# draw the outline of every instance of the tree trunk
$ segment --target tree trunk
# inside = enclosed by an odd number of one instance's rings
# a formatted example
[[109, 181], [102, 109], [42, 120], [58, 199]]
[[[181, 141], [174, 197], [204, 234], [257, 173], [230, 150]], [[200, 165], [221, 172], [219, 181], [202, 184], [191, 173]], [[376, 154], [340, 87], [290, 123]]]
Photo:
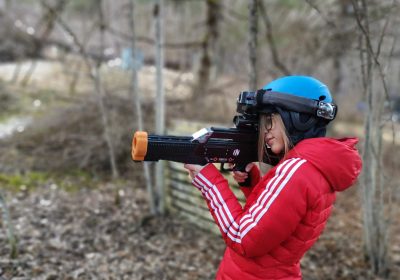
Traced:
[[257, 84], [257, 46], [258, 24], [258, 0], [251, 0], [249, 3], [249, 39], [248, 43], [249, 49], [249, 60], [250, 64], [249, 75], [249, 90], [257, 90], [258, 85]]
[[[136, 57], [136, 42], [134, 14], [135, 8], [135, 0], [130, 0], [130, 9], [129, 7], [130, 15], [129, 19], [130, 21], [130, 27], [132, 35], [131, 45], [132, 51], [132, 61], [133, 63], [131, 71], [131, 85], [130, 89], [133, 102], [134, 100], [134, 105], [136, 116], [138, 130], [143, 130], [143, 119], [141, 105], [141, 97], [138, 84], [139, 83], [137, 70], [135, 61]], [[151, 214], [154, 215], [157, 213], [156, 204], [153, 187], [151, 180], [150, 171], [150, 165], [147, 161], [143, 163], [144, 174], [148, 196]]]
[[[155, 5], [154, 12], [155, 19], [156, 61], [156, 83], [157, 87], [156, 102], [156, 133], [161, 135], [165, 133], [165, 108], [163, 76], [164, 60], [164, 17], [164, 0], [158, 0]], [[164, 166], [162, 161], [156, 162], [156, 187], [158, 194], [158, 210], [160, 214], [164, 214], [165, 210], [165, 205]]]
[[14, 234], [14, 229], [11, 220], [8, 207], [4, 196], [2, 192], [0, 190], [0, 210], [2, 210], [2, 216], [3, 224], [5, 225], [7, 234], [8, 241], [10, 245], [11, 248], [10, 253], [10, 258], [15, 260], [18, 256], [18, 242]]
[[211, 75], [211, 68], [214, 63], [215, 49], [217, 41], [219, 37], [219, 23], [221, 15], [221, 5], [220, 0], [206, 0], [207, 9], [206, 30], [203, 41], [201, 45], [201, 53], [200, 64], [197, 81], [195, 87], [193, 91], [193, 96], [194, 100], [197, 100], [203, 96], [208, 91]]
[[348, 51], [347, 46], [351, 43], [353, 35], [352, 32], [345, 31], [347, 26], [348, 26], [352, 23], [348, 22], [353, 20], [349, 15], [349, 5], [351, 5], [348, 0], [342, 0], [337, 3], [339, 8], [338, 15], [337, 19], [335, 24], [328, 22], [328, 27], [330, 26], [334, 31], [333, 39], [333, 43], [328, 46], [332, 48], [332, 52], [333, 76], [333, 81], [331, 91], [338, 97], [345, 93], [345, 91], [343, 88], [343, 82], [345, 75], [344, 70], [344, 66], [343, 62], [346, 61], [346, 55]]

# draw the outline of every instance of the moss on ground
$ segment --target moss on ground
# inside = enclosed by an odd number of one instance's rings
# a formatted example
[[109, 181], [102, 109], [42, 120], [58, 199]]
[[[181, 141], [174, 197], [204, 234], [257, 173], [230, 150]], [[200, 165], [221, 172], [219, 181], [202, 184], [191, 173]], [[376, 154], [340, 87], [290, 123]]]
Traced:
[[69, 192], [75, 192], [79, 190], [83, 187], [91, 188], [97, 185], [99, 181], [88, 173], [76, 170], [78, 171], [73, 171], [63, 174], [55, 174], [44, 172], [33, 172], [33, 171], [22, 174], [12, 174], [0, 173], [0, 189], [4, 189], [12, 192], [33, 191], [39, 188], [47, 187], [54, 188], [60, 188]]

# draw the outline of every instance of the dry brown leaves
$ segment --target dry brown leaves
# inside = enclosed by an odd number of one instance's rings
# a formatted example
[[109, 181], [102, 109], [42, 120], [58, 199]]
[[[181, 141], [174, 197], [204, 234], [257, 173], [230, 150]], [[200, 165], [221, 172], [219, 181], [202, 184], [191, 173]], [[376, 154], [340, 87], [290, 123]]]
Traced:
[[17, 260], [8, 259], [9, 248], [3, 227], [0, 231], [0, 275], [6, 279], [209, 279], [213, 277], [224, 247], [220, 239], [196, 228], [177, 217], [152, 218], [148, 216], [148, 210], [145, 192], [141, 189], [134, 189], [132, 185], [118, 188], [114, 185], [108, 184], [95, 189], [83, 189], [76, 193], [68, 193], [54, 186], [44, 186], [42, 190], [31, 193], [21, 193], [16, 196], [9, 195], [9, 203], [16, 234], [19, 241], [19, 256]]
[[[19, 257], [15, 260], [8, 259], [9, 249], [3, 226], [0, 231], [0, 275], [6, 279], [213, 279], [225, 246], [221, 238], [200, 230], [193, 226], [181, 217], [168, 216], [161, 218], [152, 218], [148, 216], [147, 196], [144, 190], [133, 183], [122, 183], [118, 184], [103, 184], [96, 188], [85, 188], [73, 193], [65, 192], [52, 183], [30, 193], [7, 194], [13, 221], [19, 243]], [[361, 225], [358, 221], [359, 211], [349, 204], [355, 198], [356, 192], [349, 192], [350, 198], [339, 199], [338, 205], [321, 238], [302, 260], [302, 268], [304, 279], [374, 279], [362, 257]], [[396, 279], [400, 265], [397, 259], [390, 279]], [[348, 206], [354, 210], [349, 212]]]

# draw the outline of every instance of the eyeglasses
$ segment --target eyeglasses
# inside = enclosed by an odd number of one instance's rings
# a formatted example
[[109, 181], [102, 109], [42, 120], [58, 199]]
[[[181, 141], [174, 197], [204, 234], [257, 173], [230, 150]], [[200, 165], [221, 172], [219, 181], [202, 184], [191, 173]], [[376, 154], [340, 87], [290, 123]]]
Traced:
[[269, 132], [273, 127], [273, 114], [267, 114], [265, 119], [265, 123], [264, 126], [266, 130], [266, 132]]

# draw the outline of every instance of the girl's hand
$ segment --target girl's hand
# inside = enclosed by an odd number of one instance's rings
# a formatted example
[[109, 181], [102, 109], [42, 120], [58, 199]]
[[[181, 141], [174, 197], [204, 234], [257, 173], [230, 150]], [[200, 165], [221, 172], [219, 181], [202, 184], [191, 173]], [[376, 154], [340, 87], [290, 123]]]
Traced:
[[184, 168], [188, 170], [189, 174], [189, 178], [190, 177], [192, 181], [194, 178], [200, 171], [204, 166], [192, 164], [184, 164]]
[[250, 163], [246, 165], [245, 172], [239, 171], [234, 171], [233, 170], [232, 175], [235, 181], [239, 183], [243, 183], [248, 177], [249, 176], [248, 172], [250, 172], [250, 171], [255, 165], [254, 163]]

